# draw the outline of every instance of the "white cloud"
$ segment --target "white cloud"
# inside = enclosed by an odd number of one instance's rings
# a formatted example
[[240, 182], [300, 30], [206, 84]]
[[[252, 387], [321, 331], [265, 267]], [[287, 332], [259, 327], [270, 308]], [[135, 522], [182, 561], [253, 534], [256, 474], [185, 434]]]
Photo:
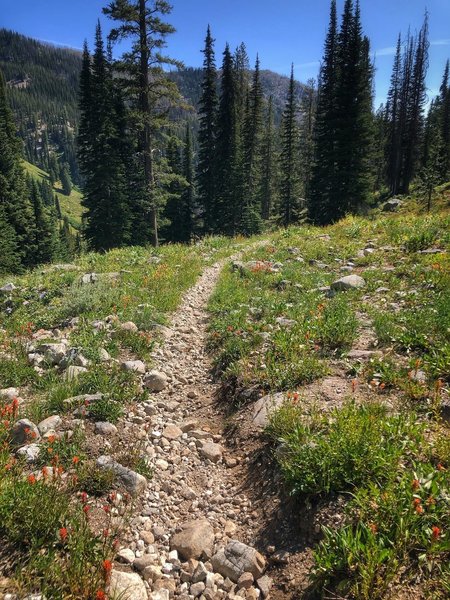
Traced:
[[316, 68], [320, 66], [320, 61], [310, 61], [312, 62], [308, 62], [299, 64], [295, 64], [294, 67], [298, 69], [305, 68], [310, 68], [314, 67]]
[[374, 53], [377, 57], [380, 56], [392, 56], [396, 54], [396, 47], [385, 47], [374, 52]]
[[446, 46], [450, 45], [450, 39], [439, 39], [437, 40], [432, 40], [430, 43], [431, 46]]

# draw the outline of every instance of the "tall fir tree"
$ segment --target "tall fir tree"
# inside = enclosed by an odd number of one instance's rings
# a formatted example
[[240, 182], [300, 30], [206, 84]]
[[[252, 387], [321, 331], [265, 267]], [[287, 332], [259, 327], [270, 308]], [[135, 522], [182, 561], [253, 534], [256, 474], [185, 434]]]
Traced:
[[336, 142], [335, 138], [336, 124], [337, 44], [337, 15], [336, 0], [331, 0], [329, 25], [325, 43], [324, 55], [320, 71], [318, 90], [318, 102], [316, 118], [314, 129], [314, 139], [315, 147], [308, 201], [308, 211], [310, 219], [317, 224], [324, 224], [329, 220], [329, 216], [332, 212], [332, 205], [336, 171]]
[[216, 212], [214, 220], [216, 224], [216, 230], [232, 235], [235, 233], [238, 220], [238, 212], [239, 206], [236, 205], [236, 164], [238, 160], [238, 132], [236, 122], [236, 87], [233, 57], [227, 43], [223, 55], [220, 98], [218, 111], [217, 128], [216, 153], [217, 193]]
[[177, 103], [181, 100], [176, 84], [169, 79], [164, 68], [166, 65], [183, 66], [180, 62], [168, 57], [161, 52], [167, 46], [167, 37], [175, 31], [174, 27], [162, 19], [171, 12], [172, 6], [164, 0], [113, 0], [102, 11], [118, 25], [110, 31], [109, 38], [113, 43], [127, 38], [131, 44], [131, 49], [123, 54], [116, 66], [122, 75], [121, 82], [127, 98], [132, 104], [137, 121], [136, 131], [139, 143], [139, 153], [142, 158], [141, 202], [139, 219], [134, 222], [134, 230], [142, 237], [149, 239], [153, 246], [158, 246], [158, 217], [165, 197], [157, 180], [165, 177], [163, 173], [156, 175], [155, 166], [163, 167], [164, 161], [155, 164], [154, 152], [157, 148], [158, 133], [168, 125], [168, 107]]
[[198, 201], [202, 210], [204, 225], [204, 232], [209, 233], [216, 229], [215, 219], [217, 214], [216, 203], [216, 165], [215, 161], [216, 145], [216, 128], [218, 100], [217, 95], [217, 75], [215, 62], [214, 43], [209, 25], [208, 26], [203, 53], [204, 55], [203, 70], [202, 91], [199, 103], [198, 161], [197, 166], [197, 183]]
[[261, 216], [264, 221], [268, 221], [277, 202], [277, 195], [276, 160], [275, 156], [276, 150], [276, 144], [274, 118], [273, 99], [270, 95], [268, 102], [265, 121], [266, 125], [262, 145], [262, 159], [260, 187], [261, 209]]
[[[16, 129], [6, 93], [6, 86], [3, 74], [0, 70], [0, 216], [5, 224], [5, 239], [2, 245], [4, 250], [9, 255], [2, 256], [3, 269], [10, 265], [16, 269], [33, 266], [36, 262], [35, 247], [35, 225], [33, 212], [29, 197], [29, 192], [22, 165], [22, 151], [21, 142], [17, 136]], [[15, 256], [11, 255], [14, 250]]]
[[191, 131], [191, 127], [188, 123], [186, 126], [185, 140], [183, 152], [182, 169], [182, 174], [186, 182], [186, 185], [182, 193], [180, 201], [181, 201], [183, 220], [183, 233], [181, 241], [188, 242], [192, 239], [194, 232], [194, 214], [195, 198], [194, 175], [194, 161], [193, 144]]
[[299, 138], [297, 122], [298, 111], [295, 90], [294, 68], [292, 64], [287, 100], [282, 118], [281, 130], [280, 176], [280, 195], [279, 214], [281, 223], [286, 227], [293, 223], [297, 220], [300, 208], [299, 202], [300, 196], [299, 155]]

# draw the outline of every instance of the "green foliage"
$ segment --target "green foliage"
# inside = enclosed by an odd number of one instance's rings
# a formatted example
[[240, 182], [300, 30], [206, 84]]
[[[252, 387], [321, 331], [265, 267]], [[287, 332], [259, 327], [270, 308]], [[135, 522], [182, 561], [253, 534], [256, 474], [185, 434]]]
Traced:
[[[400, 458], [420, 440], [420, 428], [414, 424], [414, 417], [389, 416], [385, 407], [378, 404], [358, 406], [353, 403], [347, 403], [340, 409], [334, 410], [330, 415], [313, 417], [308, 423], [289, 408], [280, 408], [281, 416], [275, 415], [272, 419], [269, 429], [270, 434], [282, 444], [280, 463], [284, 477], [294, 493], [316, 494], [351, 491], [370, 482], [374, 482], [380, 485], [387, 480], [397, 471]], [[289, 420], [283, 413], [284, 409], [288, 411]]]

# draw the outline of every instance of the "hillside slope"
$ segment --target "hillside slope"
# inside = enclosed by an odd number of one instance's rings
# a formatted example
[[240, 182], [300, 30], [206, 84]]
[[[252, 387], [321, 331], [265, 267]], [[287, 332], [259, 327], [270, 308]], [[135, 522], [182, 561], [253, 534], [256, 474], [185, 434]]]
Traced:
[[[82, 219], [83, 209], [81, 205], [82, 194], [73, 187], [69, 196], [63, 194], [60, 182], [56, 182], [53, 189], [58, 198], [59, 203], [61, 210], [63, 216], [67, 216], [72, 227], [76, 229], [80, 229]], [[35, 179], [49, 181], [49, 174], [38, 167], [26, 161], [24, 161], [25, 170]]]
[[450, 593], [449, 545], [450, 433], [450, 215], [447, 190], [439, 200], [442, 210], [429, 215], [411, 210], [406, 202], [398, 214], [374, 214], [368, 219], [351, 217], [328, 228], [295, 227], [248, 240], [209, 238], [194, 246], [171, 245], [158, 249], [130, 248], [83, 256], [72, 265], [55, 265], [1, 281], [0, 330], [0, 386], [2, 390], [0, 430], [0, 549], [0, 592], [42, 593], [49, 597], [106, 598], [133, 588], [138, 598], [197, 597], [245, 597], [287, 600], [327, 596], [362, 600], [447, 599]]

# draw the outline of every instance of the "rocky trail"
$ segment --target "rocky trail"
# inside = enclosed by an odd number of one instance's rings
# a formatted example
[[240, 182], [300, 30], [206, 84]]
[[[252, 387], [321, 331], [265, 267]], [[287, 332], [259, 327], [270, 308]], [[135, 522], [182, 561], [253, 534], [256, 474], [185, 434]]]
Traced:
[[[154, 392], [152, 402], [138, 408], [134, 423], [141, 417], [142, 430], [148, 429], [145, 452], [154, 464], [154, 474], [141, 497], [141, 509], [132, 518], [127, 544], [119, 551], [118, 559], [123, 566], [123, 571], [113, 570], [112, 586], [117, 592], [135, 590], [129, 598], [145, 598], [146, 587], [152, 600], [200, 598], [206, 600], [225, 598], [267, 598], [273, 581], [265, 572], [268, 561], [254, 546], [263, 552], [275, 553], [277, 549], [257, 544], [258, 533], [263, 512], [254, 506], [255, 493], [249, 494], [249, 469], [253, 452], [252, 444], [246, 448], [228, 443], [225, 435], [226, 417], [217, 400], [219, 385], [211, 376], [211, 362], [206, 350], [208, 316], [206, 306], [220, 273], [223, 262], [206, 269], [196, 285], [188, 291], [171, 321], [169, 328], [163, 328], [164, 343], [153, 353], [154, 370], [146, 375], [146, 382]], [[139, 585], [138, 576], [144, 580], [145, 588]]]

